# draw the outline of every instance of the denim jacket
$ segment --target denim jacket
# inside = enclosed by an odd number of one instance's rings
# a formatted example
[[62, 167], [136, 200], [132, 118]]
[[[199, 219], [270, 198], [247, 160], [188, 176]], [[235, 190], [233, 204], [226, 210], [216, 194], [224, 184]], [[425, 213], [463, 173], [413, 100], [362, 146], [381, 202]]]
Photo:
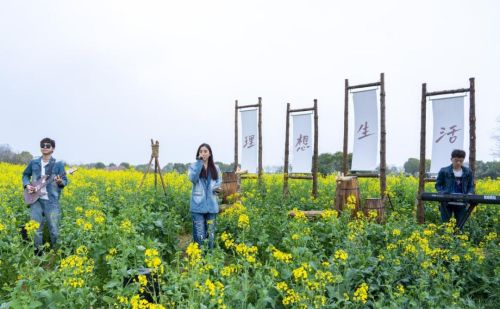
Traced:
[[[61, 176], [63, 183], [61, 187], [54, 181], [46, 186], [49, 201], [54, 202], [59, 201], [60, 195], [64, 187], [68, 184], [68, 180], [64, 169], [64, 165], [62, 161], [56, 162], [55, 158], [51, 158], [49, 162], [45, 168], [45, 175], [49, 174], [52, 168], [52, 176], [54, 177], [57, 175]], [[23, 187], [31, 183], [29, 181], [38, 181], [41, 177], [41, 162], [42, 158], [38, 157], [30, 161], [23, 173], [22, 179]]]
[[[454, 193], [455, 183], [455, 178], [452, 165], [441, 168], [438, 174], [435, 186], [436, 190], [440, 193]], [[463, 180], [462, 183], [462, 192], [465, 194], [469, 194], [473, 193], [473, 177], [470, 169], [464, 166], [462, 166], [463, 175], [462, 173]]]
[[215, 189], [220, 188], [222, 181], [222, 175], [218, 166], [216, 166], [218, 176], [216, 181], [209, 177], [206, 180], [199, 177], [199, 175], [203, 167], [203, 160], [197, 160], [196, 162], [190, 165], [188, 172], [188, 177], [193, 184], [190, 202], [190, 212], [195, 213], [219, 213], [219, 207], [217, 198], [213, 191]]

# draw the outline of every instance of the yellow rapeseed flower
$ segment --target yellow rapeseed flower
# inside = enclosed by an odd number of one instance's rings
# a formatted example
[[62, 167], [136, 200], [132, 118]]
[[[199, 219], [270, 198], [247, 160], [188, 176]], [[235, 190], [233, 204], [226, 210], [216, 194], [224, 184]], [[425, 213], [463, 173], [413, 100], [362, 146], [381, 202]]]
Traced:
[[250, 221], [248, 215], [244, 214], [241, 214], [238, 219], [238, 228], [245, 229], [247, 229], [250, 225]]
[[362, 283], [357, 289], [354, 293], [353, 298], [354, 301], [361, 302], [364, 304], [367, 302], [368, 294], [368, 286], [366, 283]]
[[279, 261], [286, 263], [290, 263], [292, 260], [292, 254], [283, 252], [275, 248], [273, 248], [273, 254], [272, 252], [273, 257]]
[[334, 257], [336, 260], [345, 261], [347, 260], [348, 256], [347, 252], [341, 249], [335, 251]]
[[277, 283], [276, 287], [278, 291], [285, 292], [288, 290], [288, 286], [286, 282], [282, 281], [282, 282]]
[[27, 232], [27, 233], [31, 235], [32, 234], [40, 227], [40, 223], [34, 220], [31, 220], [25, 224], [25, 229]]
[[194, 265], [201, 261], [202, 257], [201, 256], [201, 250], [199, 247], [198, 243], [194, 242], [191, 242], [188, 246], [186, 250], [186, 253], [188, 257], [188, 259], [191, 265]]
[[127, 219], [126, 219], [121, 222], [120, 227], [121, 230], [127, 233], [132, 233], [134, 229], [131, 221]]
[[301, 266], [300, 267], [293, 270], [292, 273], [293, 277], [295, 280], [296, 281], [307, 280], [308, 276], [306, 268], [307, 267]]
[[282, 302], [284, 306], [285, 305], [291, 305], [297, 303], [301, 301], [301, 297], [299, 293], [298, 293], [292, 289], [288, 289], [286, 292], [286, 296], [284, 297]]

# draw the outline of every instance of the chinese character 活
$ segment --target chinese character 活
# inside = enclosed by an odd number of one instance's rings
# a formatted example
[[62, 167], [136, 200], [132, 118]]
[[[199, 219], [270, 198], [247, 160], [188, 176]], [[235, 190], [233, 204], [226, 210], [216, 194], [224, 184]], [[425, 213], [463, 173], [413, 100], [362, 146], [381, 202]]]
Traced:
[[451, 135], [449, 138], [449, 142], [452, 143], [453, 143], [456, 141], [457, 137], [455, 134], [457, 132], [461, 130], [462, 129], [456, 129], [457, 125], [453, 125], [449, 127], [450, 132], [446, 132], [446, 128], [445, 127], [441, 127], [441, 131], [440, 132], [441, 136], [434, 142], [437, 143], [446, 135]]

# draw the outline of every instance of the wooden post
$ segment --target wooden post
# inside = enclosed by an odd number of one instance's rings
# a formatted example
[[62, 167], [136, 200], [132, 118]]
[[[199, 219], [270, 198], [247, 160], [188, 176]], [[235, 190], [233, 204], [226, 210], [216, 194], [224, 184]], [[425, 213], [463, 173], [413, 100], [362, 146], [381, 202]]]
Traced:
[[289, 119], [290, 107], [290, 103], [287, 103], [286, 120], [286, 129], [285, 146], [284, 173], [283, 190], [283, 194], [286, 199], [289, 195], [288, 178], [289, 156]]
[[420, 151], [419, 174], [419, 181], [417, 197], [417, 222], [422, 225], [425, 221], [424, 207], [423, 202], [420, 197], [422, 192], [424, 191], [425, 181], [425, 169], [426, 137], [426, 110], [427, 98], [426, 83], [422, 83], [422, 88], [421, 111], [421, 120], [420, 143]]
[[166, 189], [165, 182], [162, 175], [161, 166], [158, 158], [156, 158], [156, 164], [158, 165], [159, 171], [159, 175], [161, 182], [162, 186], [165, 196], [167, 195], [166, 193]]
[[151, 166], [151, 164], [154, 158], [152, 155], [148, 164], [147, 163], [147, 168], [144, 174], [140, 184], [139, 189], [143, 187], [142, 186], [148, 173], [149, 173]]
[[317, 178], [318, 170], [318, 140], [319, 142], [318, 133], [318, 114], [317, 99], [314, 99], [314, 149], [312, 167], [313, 181], [312, 194], [314, 198], [317, 198], [318, 192], [318, 182]]
[[343, 147], [343, 160], [342, 171], [344, 175], [347, 175], [348, 171], [348, 166], [347, 168], [348, 162], [348, 110], [349, 86], [348, 79], [345, 79], [345, 91], [344, 112], [344, 126]]
[[258, 132], [259, 138], [258, 143], [259, 141], [258, 158], [258, 180], [259, 184], [262, 184], [263, 167], [262, 152], [263, 147], [262, 142], [262, 98], [258, 96]]
[[[469, 120], [469, 124], [470, 128], [469, 131], [470, 135], [469, 154], [469, 166], [471, 170], [473, 177], [475, 176], [476, 164], [476, 127], [475, 104], [475, 78], [469, 78], [470, 83], [469, 94], [470, 105]], [[475, 191], [475, 180], [473, 184]]]
[[234, 152], [235, 150], [234, 159], [234, 169], [235, 173], [238, 167], [238, 100], [235, 100], [235, 128], [234, 147]]
[[157, 156], [158, 158], [158, 154], [159, 146], [157, 142], [156, 147], [153, 141], [153, 139], [151, 139], [151, 145], [153, 150], [153, 154], [155, 158], [154, 163], [154, 178], [155, 192], [157, 188], [157, 180], [158, 166], [156, 160]]
[[380, 73], [380, 81], [381, 85], [380, 92], [380, 123], [381, 121], [380, 127], [381, 131], [380, 144], [380, 190], [381, 198], [383, 202], [385, 201], [386, 183], [386, 137], [385, 114], [385, 86], [384, 73]]

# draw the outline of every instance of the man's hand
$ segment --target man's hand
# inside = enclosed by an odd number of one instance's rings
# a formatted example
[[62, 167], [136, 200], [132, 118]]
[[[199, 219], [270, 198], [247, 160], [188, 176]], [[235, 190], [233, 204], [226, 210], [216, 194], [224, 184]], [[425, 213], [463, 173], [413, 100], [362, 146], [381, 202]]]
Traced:
[[62, 186], [64, 185], [62, 178], [58, 175], [55, 177], [55, 183], [56, 181], [57, 185]]
[[30, 194], [36, 191], [36, 187], [33, 186], [29, 184], [25, 187], [27, 187], [28, 191]]

